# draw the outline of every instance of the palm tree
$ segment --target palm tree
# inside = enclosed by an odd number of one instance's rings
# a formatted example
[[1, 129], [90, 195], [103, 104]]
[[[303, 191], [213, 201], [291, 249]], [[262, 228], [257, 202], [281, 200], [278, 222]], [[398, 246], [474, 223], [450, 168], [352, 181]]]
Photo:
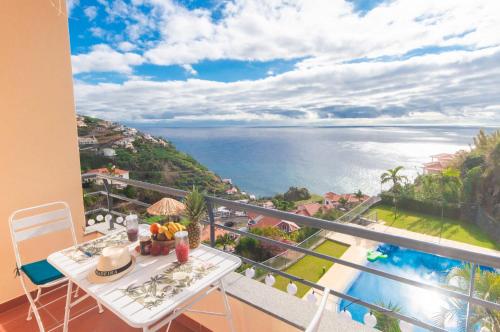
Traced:
[[403, 168], [403, 166], [399, 166], [395, 168], [388, 170], [381, 175], [381, 184], [386, 184], [384, 183], [392, 182], [392, 186], [390, 190], [393, 194], [394, 214], [394, 221], [397, 217], [397, 195], [400, 191], [402, 187], [402, 182], [408, 180], [405, 175], [400, 175], [399, 173]]
[[[481, 299], [496, 303], [500, 300], [500, 276], [496, 273], [476, 268], [474, 275], [474, 296]], [[469, 318], [469, 327], [478, 324], [487, 328], [492, 332], [500, 332], [500, 312], [479, 306], [470, 306], [471, 312]], [[453, 269], [448, 275], [448, 288], [461, 292], [468, 290], [472, 273], [472, 264], [466, 264]], [[445, 321], [451, 318], [458, 318], [461, 325], [465, 325], [467, 307], [465, 302], [450, 298], [447, 308], [442, 308], [440, 314], [435, 317], [437, 323], [443, 325]], [[465, 326], [460, 327], [465, 328]]]
[[364, 196], [364, 195], [361, 190], [359, 190], [353, 194], [355, 195], [355, 196], [358, 200], [359, 203], [361, 200]]
[[403, 180], [408, 180], [406, 176], [398, 174], [400, 173], [400, 172], [404, 167], [402, 166], [398, 166], [397, 168], [391, 169], [388, 170], [381, 175], [381, 184], [384, 184], [390, 182], [393, 184], [390, 190], [394, 193], [398, 192], [401, 188]]
[[[377, 319], [377, 323], [375, 327], [381, 331], [386, 332], [401, 332], [399, 325], [399, 319], [387, 315], [383, 312], [375, 311], [373, 313]], [[399, 313], [402, 311], [402, 307], [397, 304], [390, 302], [386, 305], [383, 301], [380, 301], [376, 304], [387, 309], [387, 311]]]

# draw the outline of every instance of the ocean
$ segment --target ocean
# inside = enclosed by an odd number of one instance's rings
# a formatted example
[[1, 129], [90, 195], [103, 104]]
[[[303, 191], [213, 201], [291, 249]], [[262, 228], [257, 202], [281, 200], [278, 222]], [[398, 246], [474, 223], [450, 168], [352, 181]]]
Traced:
[[381, 187], [379, 179], [382, 172], [400, 165], [405, 167], [403, 173], [412, 178], [422, 171], [422, 164], [431, 160], [430, 156], [439, 153], [453, 153], [461, 149], [468, 149], [473, 137], [477, 134], [479, 128], [447, 127], [262, 127], [171, 128], [140, 127], [140, 129], [153, 135], [164, 137], [175, 144], [178, 149], [189, 154], [223, 178], [231, 178], [234, 184], [247, 193], [259, 196], [269, 196], [286, 191], [291, 186], [307, 187], [313, 193], [322, 194], [329, 191], [340, 193], [351, 193], [360, 189], [363, 193], [374, 194], [380, 192]]

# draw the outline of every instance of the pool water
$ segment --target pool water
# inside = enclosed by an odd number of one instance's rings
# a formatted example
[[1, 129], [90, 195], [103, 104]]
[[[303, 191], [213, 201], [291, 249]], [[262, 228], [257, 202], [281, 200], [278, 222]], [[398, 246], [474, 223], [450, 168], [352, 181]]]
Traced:
[[[447, 298], [436, 292], [429, 291], [365, 272], [361, 272], [348, 291], [347, 294], [365, 301], [385, 306], [390, 304], [397, 305], [401, 308], [401, 313], [417, 318], [427, 323], [436, 324], [436, 319], [443, 307], [449, 306]], [[382, 245], [380, 250], [388, 254], [387, 258], [367, 263], [367, 266], [425, 283], [437, 285], [445, 285], [448, 273], [454, 268], [463, 264], [462, 262], [425, 253], [389, 245]], [[361, 322], [368, 309], [360, 305], [352, 304], [347, 309], [351, 314], [354, 320]], [[445, 322], [445, 329], [453, 332], [460, 331], [461, 321], [455, 317]], [[339, 304], [340, 311], [352, 302], [343, 300]], [[414, 331], [426, 331], [415, 326]]]

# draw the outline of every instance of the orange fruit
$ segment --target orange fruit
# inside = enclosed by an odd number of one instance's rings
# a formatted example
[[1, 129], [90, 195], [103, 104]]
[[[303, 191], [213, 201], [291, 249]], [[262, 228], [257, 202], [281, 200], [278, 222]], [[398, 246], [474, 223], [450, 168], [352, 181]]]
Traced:
[[160, 229], [160, 225], [158, 223], [154, 223], [150, 225], [150, 232], [153, 234], [158, 234]]

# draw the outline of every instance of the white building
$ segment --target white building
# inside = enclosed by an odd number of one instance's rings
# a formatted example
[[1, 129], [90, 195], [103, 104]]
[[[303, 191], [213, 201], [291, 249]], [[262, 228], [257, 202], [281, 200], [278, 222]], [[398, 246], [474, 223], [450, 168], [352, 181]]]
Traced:
[[93, 136], [91, 137], [78, 137], [78, 141], [79, 145], [91, 145], [96, 144], [98, 143], [97, 139]]
[[104, 148], [101, 150], [101, 154], [106, 157], [112, 157], [116, 156], [116, 151], [114, 149], [110, 148]]
[[[129, 179], [129, 171], [116, 168], [115, 167], [113, 171], [111, 174], [107, 168], [99, 168], [97, 169], [92, 169], [82, 175], [91, 175], [98, 174], [111, 175], [122, 178], [127, 179]], [[127, 185], [124, 183], [122, 183], [114, 181], [112, 186], [115, 186], [119, 188], [125, 188]], [[95, 178], [95, 183], [98, 185], [102, 185], [104, 184], [103, 179], [99, 178]]]

